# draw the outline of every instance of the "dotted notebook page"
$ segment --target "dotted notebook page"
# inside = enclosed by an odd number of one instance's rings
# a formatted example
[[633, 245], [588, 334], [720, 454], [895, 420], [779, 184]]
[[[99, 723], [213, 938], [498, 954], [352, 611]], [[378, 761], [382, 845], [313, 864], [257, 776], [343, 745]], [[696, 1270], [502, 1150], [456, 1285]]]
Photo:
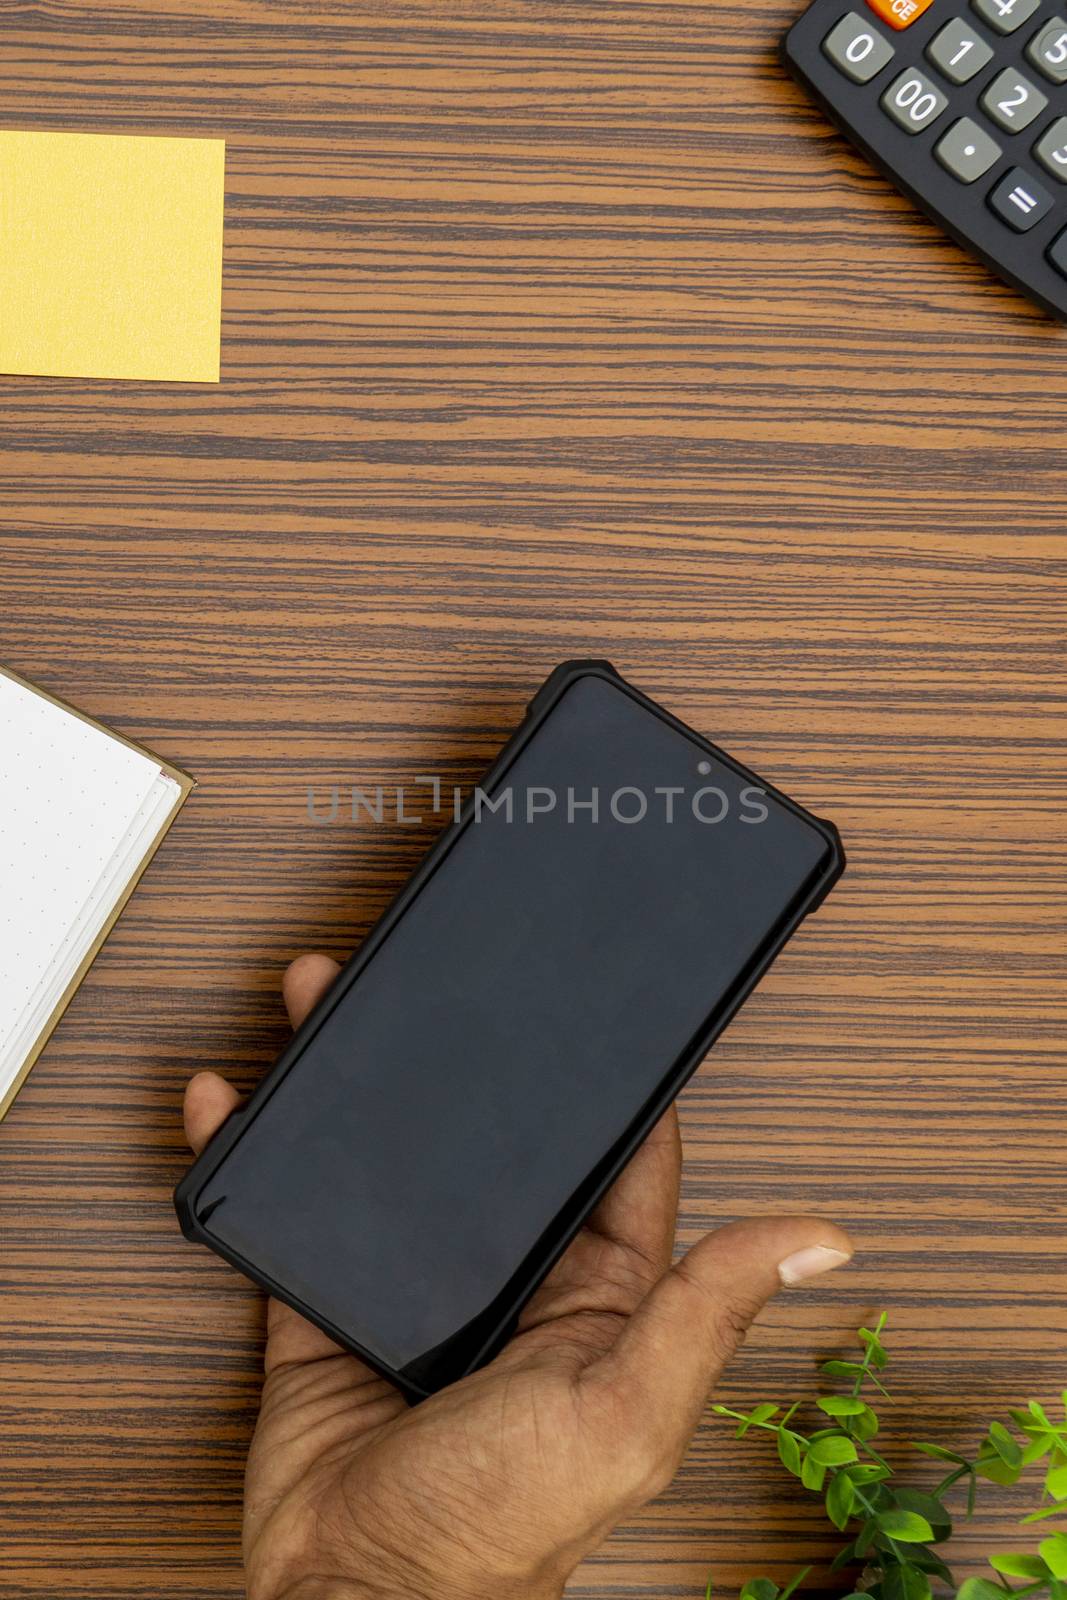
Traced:
[[157, 763], [0, 673], [0, 1057], [36, 993], [48, 978], [85, 906], [113, 862], [118, 849], [161, 773]]
[[176, 781], [160, 773], [109, 863], [80, 912], [7, 1039], [0, 1039], [0, 1095], [11, 1084], [84, 960], [91, 952], [121, 893], [141, 865], [161, 829], [180, 803], [182, 790]]

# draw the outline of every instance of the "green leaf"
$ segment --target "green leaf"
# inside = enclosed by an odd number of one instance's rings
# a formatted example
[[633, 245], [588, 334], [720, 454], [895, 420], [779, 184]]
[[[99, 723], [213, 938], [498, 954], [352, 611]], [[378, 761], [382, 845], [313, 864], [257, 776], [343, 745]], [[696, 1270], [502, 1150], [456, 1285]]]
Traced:
[[881, 1586], [884, 1600], [931, 1600], [931, 1587], [928, 1575], [910, 1563], [891, 1564], [886, 1571]]
[[1057, 1532], [1042, 1542], [1039, 1548], [1041, 1556], [1056, 1579], [1067, 1579], [1067, 1535], [1061, 1532]]
[[865, 1406], [863, 1412], [853, 1418], [850, 1425], [852, 1431], [856, 1437], [866, 1441], [876, 1436], [879, 1430], [879, 1420], [877, 1415], [871, 1407]]
[[1067, 1504], [1057, 1503], [1040, 1509], [1026, 1516], [1021, 1520], [1025, 1524], [1030, 1524], [1045, 1520], [1051, 1517], [1067, 1515]]
[[801, 1472], [801, 1480], [804, 1486], [817, 1492], [821, 1492], [825, 1478], [827, 1469], [825, 1464], [813, 1459], [812, 1454], [809, 1450], [803, 1461]]
[[1052, 1449], [1056, 1442], [1054, 1435], [1039, 1431], [1031, 1434], [1028, 1444], [1022, 1450], [1022, 1466], [1030, 1465], [1046, 1456]]
[[868, 1409], [865, 1402], [856, 1397], [836, 1395], [818, 1397], [816, 1404], [827, 1415], [834, 1417], [856, 1416], [861, 1414]]
[[903, 1487], [895, 1491], [895, 1497], [899, 1505], [906, 1509], [913, 1510], [926, 1517], [933, 1527], [951, 1527], [951, 1516], [949, 1510], [936, 1495], [907, 1487]]
[[740, 1593], [740, 1600], [778, 1600], [779, 1588], [773, 1581], [765, 1577], [756, 1577], [746, 1582]]
[[796, 1572], [780, 1595], [779, 1600], [789, 1600], [795, 1591], [808, 1575], [812, 1569], [810, 1565]]
[[942, 1542], [950, 1536], [952, 1529], [951, 1515], [940, 1499], [933, 1495], [904, 1487], [894, 1491], [894, 1497], [899, 1507], [915, 1512], [924, 1517], [934, 1531], [935, 1542]]
[[857, 1543], [855, 1541], [840, 1550], [831, 1562], [830, 1571], [836, 1573], [845, 1567], [854, 1563], [858, 1555]]
[[1023, 1553], [1004, 1552], [992, 1555], [988, 1559], [991, 1566], [1002, 1575], [1034, 1579], [1046, 1579], [1050, 1576], [1049, 1569], [1041, 1557]]
[[873, 1518], [880, 1513], [894, 1508], [894, 1502], [891, 1490], [883, 1485], [877, 1485], [864, 1487], [863, 1494], [869, 1505], [865, 1508], [868, 1516]]
[[831, 1481], [826, 1496], [826, 1510], [828, 1518], [839, 1531], [844, 1531], [851, 1515], [856, 1498], [854, 1484], [844, 1472], [838, 1472]]
[[793, 1475], [799, 1477], [801, 1473], [801, 1454], [797, 1436], [780, 1426], [777, 1432], [777, 1446], [779, 1458], [783, 1466]]
[[864, 1375], [864, 1369], [859, 1363], [836, 1359], [832, 1359], [822, 1363], [821, 1370], [829, 1376], [842, 1377], [855, 1377]]
[[776, 1405], [768, 1402], [759, 1404], [749, 1413], [745, 1417], [736, 1430], [735, 1437], [739, 1439], [743, 1437], [753, 1425], [763, 1423], [777, 1414], [780, 1408]]
[[1005, 1594], [1005, 1589], [989, 1580], [979, 1577], [967, 1578], [959, 1588], [956, 1600], [1004, 1600]]
[[880, 1531], [895, 1540], [911, 1543], [925, 1543], [933, 1540], [933, 1530], [928, 1520], [918, 1513], [902, 1509], [891, 1509], [878, 1514], [877, 1523]]
[[930, 1457], [959, 1465], [968, 1465], [967, 1459], [957, 1453], [935, 1444], [913, 1441], [913, 1447]]
[[1009, 1486], [1017, 1482], [1021, 1471], [1021, 1451], [1019, 1465], [1013, 1466], [1006, 1462], [999, 1454], [986, 1454], [979, 1457], [973, 1467], [974, 1472], [985, 1479], [1004, 1486]]
[[857, 1451], [855, 1443], [843, 1434], [831, 1434], [827, 1436], [817, 1437], [811, 1444], [807, 1459], [823, 1467], [847, 1465], [857, 1460]]
[[862, 1327], [857, 1331], [866, 1348], [870, 1365], [879, 1370], [884, 1370], [890, 1360], [877, 1334], [866, 1328]]
[[990, 1424], [988, 1435], [989, 1442], [1003, 1462], [1010, 1467], [1015, 1468], [1021, 1466], [1022, 1456], [1020, 1447], [1001, 1423], [994, 1421]]
[[1059, 1501], [1067, 1499], [1067, 1463], [1061, 1464], [1056, 1463], [1049, 1467], [1045, 1480], [1045, 1489], [1053, 1498]]
[[955, 1591], [956, 1585], [952, 1572], [934, 1551], [923, 1546], [913, 1545], [908, 1552], [908, 1562], [929, 1573], [940, 1577]]
[[709, 1575], [705, 1592], [704, 1600], [712, 1600], [713, 1586], [713, 1579], [711, 1575]]
[[861, 1461], [843, 1469], [854, 1483], [859, 1486], [878, 1484], [884, 1482], [892, 1476], [890, 1468], [881, 1465]]
[[869, 1517], [865, 1522], [854, 1544], [855, 1555], [859, 1558], [865, 1558], [871, 1549], [878, 1532], [878, 1517]]

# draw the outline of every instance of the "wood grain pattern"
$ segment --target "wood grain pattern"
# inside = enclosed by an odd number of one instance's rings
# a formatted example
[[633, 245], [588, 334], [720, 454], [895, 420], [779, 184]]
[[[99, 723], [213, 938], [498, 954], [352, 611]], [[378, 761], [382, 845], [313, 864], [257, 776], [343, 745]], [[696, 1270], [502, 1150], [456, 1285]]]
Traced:
[[[241, 1594], [238, 1535], [242, 1458], [255, 1411], [261, 1307], [251, 1288], [177, 1236], [168, 1194], [185, 1161], [177, 1111], [191, 1069], [219, 1065], [248, 1087], [283, 1041], [279, 971], [302, 948], [348, 951], [426, 846], [432, 829], [309, 824], [307, 786], [402, 781], [427, 770], [474, 781], [548, 667], [567, 654], [608, 655], [640, 685], [842, 827], [851, 871], [753, 998], [682, 1100], [687, 1149], [681, 1239], [739, 1213], [808, 1206], [853, 1228], [861, 1255], [827, 1287], [782, 1298], [764, 1319], [726, 1387], [738, 1401], [793, 1393], [856, 1322], [883, 1305], [893, 1313], [898, 1432], [970, 1443], [984, 1417], [1027, 1394], [1050, 1399], [1066, 1380], [1063, 797], [1067, 337], [954, 249], [848, 151], [786, 81], [774, 55], [791, 3], [633, 0], [158, 0], [7, 0], [0, 11], [0, 113], [6, 126], [224, 135], [229, 142], [222, 386], [218, 388], [0, 378], [0, 645], [5, 661], [195, 772], [201, 784], [0, 1133], [0, 1594], [26, 1600], [222, 1600]], [[723, 1588], [759, 1569], [779, 1576], [833, 1549], [817, 1513], [754, 1442], [737, 1448], [709, 1422], [672, 1490], [575, 1576], [574, 1600], [697, 1596], [710, 1565]], [[1013, 1535], [1010, 1500], [960, 1540], [962, 1573]]]

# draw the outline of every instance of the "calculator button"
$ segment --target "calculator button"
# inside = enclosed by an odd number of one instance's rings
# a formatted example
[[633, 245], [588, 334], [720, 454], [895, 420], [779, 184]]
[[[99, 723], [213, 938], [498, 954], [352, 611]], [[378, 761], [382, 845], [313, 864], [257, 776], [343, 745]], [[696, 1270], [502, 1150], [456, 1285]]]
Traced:
[[1028, 126], [1048, 105], [1047, 97], [1032, 83], [1014, 68], [1007, 68], [998, 74], [980, 98], [980, 105], [999, 126], [1009, 132], [1016, 132]]
[[1026, 48], [1026, 56], [1048, 79], [1057, 84], [1067, 83], [1067, 21], [1060, 17], [1054, 17], [1031, 39]]
[[989, 205], [999, 217], [1017, 232], [1026, 232], [1044, 218], [1053, 207], [1053, 196], [1036, 180], [1017, 166], [1009, 170], [988, 195]]
[[980, 18], [1001, 34], [1009, 34], [1023, 24], [1038, 8], [1041, 0], [971, 0], [972, 8]]
[[961, 18], [957, 17], [950, 20], [934, 37], [926, 47], [926, 55], [945, 77], [955, 84], [965, 83], [975, 76], [993, 57], [995, 51]]
[[854, 12], [850, 12], [831, 30], [822, 43], [823, 52], [852, 81], [863, 84], [871, 80], [895, 55], [895, 49], [880, 32]]
[[1061, 275], [1067, 278], [1067, 229], [1064, 229], [1053, 241], [1047, 252], [1048, 259]]
[[867, 0], [869, 7], [888, 25], [899, 30], [907, 27], [925, 12], [933, 0]]
[[1054, 121], [1034, 146], [1034, 154], [1044, 167], [1061, 182], [1067, 183], [1067, 117], [1060, 117]]
[[972, 183], [985, 174], [1002, 154], [1001, 147], [981, 128], [969, 118], [964, 117], [955, 123], [935, 146], [934, 154], [943, 167], [962, 183]]
[[907, 133], [916, 134], [933, 122], [947, 107], [948, 99], [920, 70], [912, 68], [901, 73], [889, 86], [881, 98], [880, 105]]

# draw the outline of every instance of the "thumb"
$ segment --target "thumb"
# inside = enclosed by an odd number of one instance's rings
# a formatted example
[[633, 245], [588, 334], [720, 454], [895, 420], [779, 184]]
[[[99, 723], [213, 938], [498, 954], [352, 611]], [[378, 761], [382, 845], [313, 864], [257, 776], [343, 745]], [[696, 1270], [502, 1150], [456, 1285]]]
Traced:
[[674, 1447], [680, 1451], [696, 1426], [710, 1392], [756, 1316], [779, 1289], [806, 1281], [845, 1263], [853, 1253], [850, 1239], [838, 1226], [818, 1219], [795, 1216], [762, 1218], [732, 1223], [705, 1237], [656, 1284], [627, 1323], [612, 1350], [588, 1371], [628, 1394], [637, 1417], [658, 1419], [671, 1433]]

